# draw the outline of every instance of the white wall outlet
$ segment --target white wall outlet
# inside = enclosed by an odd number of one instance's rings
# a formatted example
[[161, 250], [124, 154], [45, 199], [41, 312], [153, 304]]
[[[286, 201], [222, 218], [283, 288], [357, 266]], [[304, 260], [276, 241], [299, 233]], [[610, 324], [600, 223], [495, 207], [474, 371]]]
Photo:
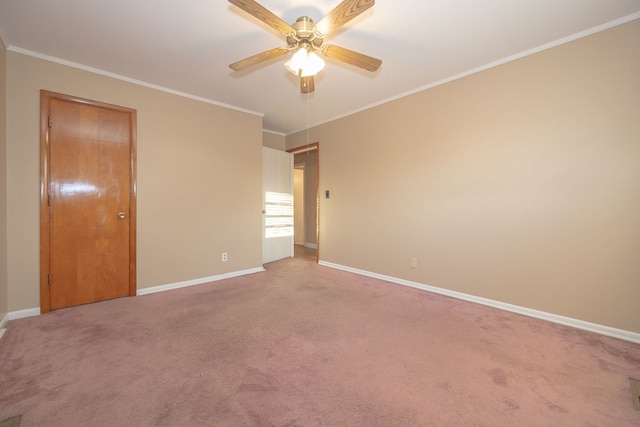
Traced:
[[413, 257], [411, 258], [410, 259], [410, 268], [415, 269], [417, 269], [418, 265], [418, 263], [417, 258]]
[[228, 254], [227, 252], [223, 252], [221, 255], [221, 258], [222, 262], [227, 262], [228, 260]]

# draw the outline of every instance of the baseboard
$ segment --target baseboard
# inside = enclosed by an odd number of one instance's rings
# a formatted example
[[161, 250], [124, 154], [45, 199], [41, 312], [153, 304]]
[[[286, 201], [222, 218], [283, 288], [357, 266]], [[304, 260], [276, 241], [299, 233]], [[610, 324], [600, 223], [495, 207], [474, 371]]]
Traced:
[[[263, 267], [259, 267], [257, 268], [234, 272], [188, 281], [165, 285], [148, 288], [140, 289], [137, 291], [137, 295], [143, 295], [191, 286], [245, 275], [265, 271]], [[26, 309], [7, 313], [0, 321], [0, 339], [6, 330], [6, 325], [9, 321], [23, 318], [37, 316], [41, 314], [39, 306], [36, 308]]]
[[8, 321], [24, 318], [30, 317], [37, 316], [41, 314], [39, 306], [35, 308], [25, 309], [8, 313]]
[[317, 244], [313, 243], [311, 243], [305, 242], [304, 245], [305, 248], [313, 249], [317, 249]]
[[232, 272], [203, 278], [163, 285], [140, 289], [137, 290], [137, 295], [140, 296], [154, 293], [167, 291], [201, 284], [208, 283], [225, 279], [232, 278], [265, 271], [263, 267], [256, 268]]
[[0, 321], [0, 340], [4, 334], [6, 330], [6, 326], [9, 320], [9, 316], [7, 312], [2, 318]]
[[558, 315], [489, 299], [475, 296], [419, 283], [345, 266], [320, 260], [318, 264], [328, 267], [345, 271], [360, 275], [378, 279], [435, 293], [466, 301], [480, 304], [507, 311], [564, 325], [640, 344], [640, 333], [623, 330]]

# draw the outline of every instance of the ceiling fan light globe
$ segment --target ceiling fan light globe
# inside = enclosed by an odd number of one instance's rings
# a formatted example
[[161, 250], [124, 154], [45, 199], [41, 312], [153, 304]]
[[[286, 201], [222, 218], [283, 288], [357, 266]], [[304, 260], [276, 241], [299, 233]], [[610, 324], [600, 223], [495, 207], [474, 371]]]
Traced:
[[301, 77], [315, 76], [319, 72], [325, 67], [325, 63], [316, 53], [312, 52], [308, 55], [304, 68], [303, 66]]
[[292, 59], [290, 59], [286, 62], [285, 62], [284, 66], [288, 71], [297, 76], [299, 75], [299, 69], [295, 67], [294, 63]]
[[296, 75], [299, 75], [299, 71], [305, 68], [307, 61], [307, 57], [308, 51], [304, 48], [299, 48], [295, 53], [290, 60], [285, 63], [285, 67], [291, 72]]

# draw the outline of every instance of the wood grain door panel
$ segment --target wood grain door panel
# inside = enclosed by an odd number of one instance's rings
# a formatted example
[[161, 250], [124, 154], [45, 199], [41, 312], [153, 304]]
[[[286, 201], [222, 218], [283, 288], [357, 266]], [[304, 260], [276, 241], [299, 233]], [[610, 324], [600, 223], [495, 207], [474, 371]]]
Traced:
[[48, 233], [41, 237], [41, 245], [48, 236], [48, 264], [42, 260], [47, 251], [41, 251], [41, 262], [48, 271], [43, 294], [48, 294], [48, 304], [41, 302], [41, 306], [55, 309], [131, 295], [132, 267], [135, 273], [135, 246], [131, 244], [131, 237], [135, 230], [135, 209], [130, 209], [135, 203], [135, 189], [133, 185], [131, 111], [98, 103], [82, 102], [64, 97], [51, 96], [48, 102], [47, 158], [45, 162], [45, 185]]

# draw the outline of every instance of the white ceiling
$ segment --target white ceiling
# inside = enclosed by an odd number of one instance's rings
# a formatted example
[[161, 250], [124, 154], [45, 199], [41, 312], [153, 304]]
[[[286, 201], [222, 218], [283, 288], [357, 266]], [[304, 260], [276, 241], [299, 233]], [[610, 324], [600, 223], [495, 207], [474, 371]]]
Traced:
[[[283, 68], [286, 57], [281, 57], [239, 73], [229, 70], [228, 64], [274, 47], [285, 46], [284, 39], [274, 30], [224, 0], [56, 0], [0, 0], [0, 37], [9, 50], [41, 56], [210, 101], [264, 114], [264, 130], [287, 134], [420, 90], [451, 78], [633, 19], [640, 18], [640, 0], [378, 0], [375, 5], [326, 39], [329, 43], [352, 49], [383, 60], [381, 68], [374, 74], [328, 59], [327, 66], [316, 78], [316, 91], [308, 97], [300, 93], [298, 79]], [[258, 0], [261, 4], [290, 24], [303, 14], [317, 21], [339, 4], [341, 0]]]

